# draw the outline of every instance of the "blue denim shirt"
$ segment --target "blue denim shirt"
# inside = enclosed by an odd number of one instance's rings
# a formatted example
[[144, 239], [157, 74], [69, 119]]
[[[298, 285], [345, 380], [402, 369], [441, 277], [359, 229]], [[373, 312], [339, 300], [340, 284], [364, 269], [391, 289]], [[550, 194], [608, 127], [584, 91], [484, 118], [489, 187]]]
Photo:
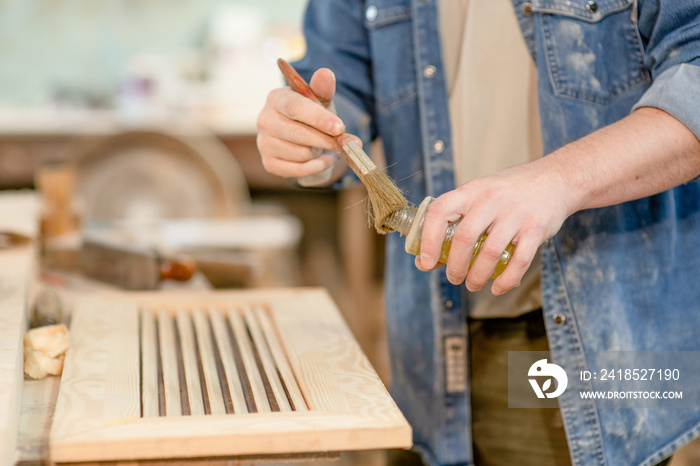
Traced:
[[[700, 350], [700, 288], [696, 283], [700, 272], [700, 182], [695, 181], [651, 197], [614, 206], [575, 213], [542, 249], [542, 289], [546, 323], [553, 360], [568, 369], [585, 370], [588, 366], [584, 351], [641, 350]], [[696, 0], [596, 0], [592, 9], [586, 0], [531, 0], [531, 9], [524, 8], [524, 0], [512, 0], [524, 37], [536, 63], [545, 154], [628, 115], [636, 105], [663, 108], [700, 136], [700, 7]], [[305, 22], [309, 53], [295, 66], [308, 78], [319, 66], [334, 69], [338, 82], [337, 109], [349, 129], [367, 142], [381, 136], [390, 172], [414, 204], [428, 195], [436, 196], [454, 188], [453, 161], [449, 116], [439, 37], [436, 0], [310, 0]], [[418, 272], [397, 234], [387, 236], [386, 303], [393, 379], [392, 394], [414, 428], [415, 445], [433, 465], [472, 465], [468, 382], [447, 370], [446, 360], [461, 362], [460, 345], [467, 337], [460, 287], [449, 284], [443, 271]], [[594, 399], [584, 403], [574, 398], [579, 389], [591, 388], [588, 382], [570, 379], [570, 388], [559, 398], [573, 460], [576, 465], [653, 465], [700, 433], [700, 413], [692, 410], [601, 409]], [[429, 64], [436, 67], [435, 74], [422, 72]]]

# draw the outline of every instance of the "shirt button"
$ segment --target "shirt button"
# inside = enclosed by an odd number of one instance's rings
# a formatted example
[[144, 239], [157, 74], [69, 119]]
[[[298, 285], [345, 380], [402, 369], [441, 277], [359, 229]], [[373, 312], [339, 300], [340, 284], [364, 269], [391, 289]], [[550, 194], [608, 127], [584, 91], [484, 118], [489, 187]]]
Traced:
[[586, 5], [586, 9], [591, 13], [596, 13], [598, 9], [598, 6], [596, 1], [590, 0]]
[[527, 2], [523, 4], [522, 7], [523, 14], [527, 16], [531, 16], [533, 14], [532, 5], [530, 2]]
[[443, 141], [438, 139], [433, 144], [433, 148], [436, 153], [441, 153], [443, 152], [445, 147]]
[[431, 78], [435, 76], [436, 72], [436, 67], [432, 65], [429, 65], [424, 68], [423, 73], [426, 78]]
[[554, 323], [558, 326], [562, 326], [565, 322], [566, 318], [564, 315], [559, 313], [554, 316]]
[[371, 22], [375, 20], [377, 18], [378, 14], [378, 9], [376, 6], [372, 5], [366, 9], [365, 16], [366, 20]]
[[444, 306], [447, 310], [451, 310], [454, 306], [454, 301], [449, 299], [448, 299], [444, 301]]

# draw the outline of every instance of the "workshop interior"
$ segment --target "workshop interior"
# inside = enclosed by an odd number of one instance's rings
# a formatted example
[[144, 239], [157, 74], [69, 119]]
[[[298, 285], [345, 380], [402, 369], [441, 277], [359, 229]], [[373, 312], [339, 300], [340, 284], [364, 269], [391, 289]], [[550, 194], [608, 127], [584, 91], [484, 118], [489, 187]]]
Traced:
[[[613, 458], [635, 458], [634, 466], [700, 466], [700, 366], [689, 345], [697, 336], [672, 311], [656, 313], [659, 302], [689, 314], [688, 296], [672, 293], [698, 266], [691, 253], [673, 256], [695, 228], [696, 200], [683, 198], [677, 185], [569, 213], [535, 246], [522, 238], [542, 226], [534, 220], [491, 249], [513, 201], [470, 239], [469, 215], [499, 196], [459, 199], [462, 210], [435, 227], [436, 217], [458, 203], [435, 199], [472, 183], [478, 193], [479, 179], [537, 162], [632, 114], [639, 116], [665, 98], [674, 100], [651, 117], [679, 108], [677, 122], [697, 131], [697, 93], [682, 99], [672, 86], [697, 84], [697, 53], [688, 59], [700, 18], [699, 7], [649, 0], [1, 0], [0, 9], [0, 466], [72, 465], [131, 466], [357, 466], [628, 465]], [[287, 178], [270, 173], [260, 141], [275, 89], [300, 106], [319, 104], [345, 120], [323, 135], [337, 151], [296, 141], [320, 132], [310, 123], [290, 118], [288, 139], [319, 159], [332, 157], [335, 165], [321, 172]], [[639, 383], [646, 394], [685, 389], [686, 400], [618, 399], [642, 360], [656, 377]], [[323, 77], [312, 73], [325, 65], [347, 74], [334, 101], [321, 94]], [[646, 137], [671, 126], [635, 127], [637, 139], [611, 161], [644, 149]], [[483, 290], [469, 291], [468, 273], [480, 267], [493, 256]], [[654, 21], [680, 22], [695, 10], [693, 24], [641, 34]], [[459, 284], [446, 272], [450, 250], [465, 272]], [[523, 272], [508, 290], [490, 287], [516, 267]], [[665, 57], [666, 52], [678, 76], [656, 72]], [[641, 351], [621, 351], [652, 332]], [[585, 398], [603, 387], [615, 400]], [[694, 172], [679, 185], [689, 193], [698, 176]], [[544, 177], [529, 185], [510, 183], [531, 195]], [[526, 265], [517, 243], [533, 247]], [[530, 461], [500, 460], [521, 451]], [[668, 151], [695, 137], [675, 138]], [[637, 184], [657, 187], [640, 174]], [[424, 240], [445, 231], [441, 242]], [[582, 153], [596, 155], [584, 140]]]
[[[3, 291], [0, 309], [0, 464], [98, 463], [126, 461], [165, 464], [292, 464], [383, 465], [386, 450], [410, 447], [410, 428], [386, 390], [390, 378], [382, 295], [383, 239], [368, 226], [364, 190], [359, 186], [344, 190], [306, 189], [264, 171], [256, 146], [256, 119], [269, 91], [285, 84], [276, 59], [294, 60], [304, 55], [305, 43], [301, 28], [305, 0], [110, 1], [21, 1], [1, 4], [0, 25], [0, 276]], [[196, 441], [181, 440], [196, 433]]]

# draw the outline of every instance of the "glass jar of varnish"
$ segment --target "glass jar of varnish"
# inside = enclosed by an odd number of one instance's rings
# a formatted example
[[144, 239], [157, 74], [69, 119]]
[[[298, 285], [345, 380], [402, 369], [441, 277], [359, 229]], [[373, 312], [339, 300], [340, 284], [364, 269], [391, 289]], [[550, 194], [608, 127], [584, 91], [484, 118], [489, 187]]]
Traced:
[[[415, 255], [419, 255], [421, 250], [421, 238], [424, 219], [429, 205], [436, 198], [430, 197], [426, 197], [418, 207], [411, 204], [387, 217], [384, 223], [386, 227], [399, 233], [406, 236], [405, 247], [406, 252]], [[446, 264], [448, 259], [454, 233], [459, 222], [450, 222], [447, 227], [444, 241], [442, 245], [439, 262]], [[503, 252], [498, 262], [495, 270], [491, 278], [495, 279], [504, 271], [512, 255], [515, 245], [509, 244]], [[484, 232], [479, 238], [473, 250], [469, 266], [471, 268], [474, 261], [480, 252], [487, 235]]]

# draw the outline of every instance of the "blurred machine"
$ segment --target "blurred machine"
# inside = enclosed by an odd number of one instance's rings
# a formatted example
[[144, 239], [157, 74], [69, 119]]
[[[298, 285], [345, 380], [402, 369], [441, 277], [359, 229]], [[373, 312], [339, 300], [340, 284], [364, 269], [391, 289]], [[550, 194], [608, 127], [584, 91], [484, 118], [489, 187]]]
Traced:
[[150, 131], [135, 131], [117, 134], [86, 150], [70, 164], [42, 166], [37, 175], [37, 184], [43, 195], [42, 223], [44, 264], [51, 269], [76, 271], [124, 289], [155, 289], [172, 284], [170, 279], [188, 280], [191, 273], [172, 273], [172, 266], [192, 260], [213, 287], [291, 286], [299, 284], [298, 249], [302, 231], [300, 221], [278, 208], [252, 206], [245, 179], [234, 158], [218, 139], [203, 131], [179, 134]]

